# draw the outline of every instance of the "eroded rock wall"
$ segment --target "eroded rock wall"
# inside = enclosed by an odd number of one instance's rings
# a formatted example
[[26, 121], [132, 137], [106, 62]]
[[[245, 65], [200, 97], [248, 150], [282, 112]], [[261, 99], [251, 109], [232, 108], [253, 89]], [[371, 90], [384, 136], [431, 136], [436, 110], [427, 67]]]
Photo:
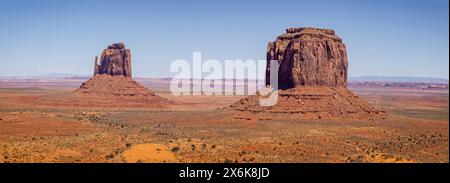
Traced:
[[100, 58], [100, 64], [97, 63], [97, 57], [94, 66], [94, 74], [107, 74], [113, 76], [119, 76], [132, 77], [131, 62], [131, 56], [130, 49], [125, 48], [125, 43], [116, 43], [111, 45], [110, 45], [105, 49], [103, 51]]
[[[306, 27], [307, 28], [288, 28], [285, 33], [277, 37], [276, 41], [268, 43], [267, 56], [268, 65], [270, 60], [278, 60], [280, 64], [278, 78], [279, 76], [279, 87], [283, 89], [294, 88], [300, 86], [316, 86], [339, 87], [347, 87], [347, 82], [348, 62], [346, 48], [341, 38], [335, 35], [334, 30], [328, 29], [322, 29]], [[267, 66], [266, 75], [266, 84], [269, 85], [269, 69]]]

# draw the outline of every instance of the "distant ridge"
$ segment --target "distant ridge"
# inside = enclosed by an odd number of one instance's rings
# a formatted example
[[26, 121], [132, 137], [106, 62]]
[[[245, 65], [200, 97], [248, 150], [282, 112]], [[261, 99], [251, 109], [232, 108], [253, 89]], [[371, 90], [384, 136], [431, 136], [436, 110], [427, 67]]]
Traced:
[[[428, 77], [412, 77], [392, 76], [360, 76], [356, 77], [349, 77], [348, 81], [369, 81], [398, 82], [412, 82], [433, 83], [444, 83], [448, 84], [449, 83], [448, 79]], [[48, 74], [43, 74], [35, 76], [0, 76], [0, 79], [89, 79], [91, 76], [84, 74], [57, 73], [50, 73]], [[173, 78], [170, 77], [135, 77], [139, 80], [154, 79], [159, 79], [169, 81]], [[254, 80], [253, 78], [249, 80]]]
[[81, 77], [85, 76], [80, 74], [64, 73], [58, 73], [55, 72], [46, 74], [41, 74], [35, 77], [40, 78], [69, 78], [77, 77]]
[[428, 77], [412, 77], [392, 76], [360, 76], [358, 77], [350, 77], [349, 80], [352, 81], [375, 81], [394, 82], [414, 82], [433, 83], [448, 83], [449, 80], [447, 79], [438, 78]]

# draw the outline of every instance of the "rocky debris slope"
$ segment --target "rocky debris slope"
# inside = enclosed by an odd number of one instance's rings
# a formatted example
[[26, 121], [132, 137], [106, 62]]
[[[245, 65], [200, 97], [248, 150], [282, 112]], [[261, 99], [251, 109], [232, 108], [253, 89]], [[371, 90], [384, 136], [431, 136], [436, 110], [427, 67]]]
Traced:
[[84, 82], [76, 92], [87, 95], [92, 94], [102, 96], [128, 97], [138, 97], [157, 96], [153, 92], [138, 83], [131, 78], [121, 77], [108, 75], [96, 75], [88, 81]]
[[376, 117], [382, 112], [375, 109], [346, 88], [347, 84], [347, 77], [348, 65], [346, 49], [342, 39], [335, 35], [334, 30], [305, 27], [305, 28], [288, 28], [285, 33], [277, 37], [276, 41], [269, 43], [267, 52], [266, 85], [269, 85], [270, 72], [269, 63], [270, 60], [278, 60], [280, 64], [278, 72], [278, 84], [280, 89], [278, 95], [278, 100], [275, 106], [260, 106], [259, 102], [262, 97], [258, 95], [243, 99], [230, 107], [239, 113], [236, 118], [247, 119], [259, 119], [261, 120], [297, 118], [305, 118], [309, 119], [326, 118], [352, 119], [371, 118]]
[[375, 109], [365, 102], [364, 100], [357, 96], [347, 89], [342, 87], [334, 88], [330, 87], [304, 86], [284, 90], [280, 90], [278, 94], [277, 105], [267, 107], [258, 105], [261, 98], [266, 98], [259, 95], [245, 98], [232, 105], [232, 108], [240, 114], [235, 118], [250, 119], [268, 120], [277, 119], [320, 119], [324, 118], [328, 119], [332, 118], [343, 119], [363, 119], [375, 117], [382, 112]]

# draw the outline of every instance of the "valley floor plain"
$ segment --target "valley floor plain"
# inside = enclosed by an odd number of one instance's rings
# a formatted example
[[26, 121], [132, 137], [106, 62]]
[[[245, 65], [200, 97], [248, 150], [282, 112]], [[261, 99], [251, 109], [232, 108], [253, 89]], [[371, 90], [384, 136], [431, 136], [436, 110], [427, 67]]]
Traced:
[[79, 86], [81, 80], [66, 79], [58, 82], [42, 80], [38, 82], [33, 82], [9, 80], [0, 82], [0, 162], [191, 162], [371, 162], [449, 162], [449, 130], [448, 89], [390, 88], [364, 87], [351, 87], [352, 91], [377, 108], [386, 112], [385, 118], [373, 120], [340, 120], [336, 119], [294, 120], [248, 120], [235, 118], [235, 112], [226, 107], [246, 96], [173, 96], [163, 84], [154, 81], [143, 84], [155, 91], [157, 95], [172, 100], [176, 105], [162, 109], [155, 108], [85, 107], [70, 103], [54, 105], [52, 102], [70, 93]]

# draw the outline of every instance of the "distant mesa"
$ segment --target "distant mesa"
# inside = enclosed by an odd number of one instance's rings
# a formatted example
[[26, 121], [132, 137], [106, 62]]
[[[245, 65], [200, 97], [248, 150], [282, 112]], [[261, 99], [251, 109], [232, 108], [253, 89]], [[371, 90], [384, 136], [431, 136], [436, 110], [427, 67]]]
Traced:
[[265, 107], [259, 105], [259, 100], [262, 96], [254, 96], [242, 99], [230, 107], [240, 113], [237, 118], [248, 119], [252, 119], [299, 118], [315, 119], [324, 118], [372, 118], [383, 112], [377, 110], [347, 89], [347, 80], [348, 64], [346, 47], [341, 38], [336, 35], [334, 30], [308, 27], [302, 27], [300, 28], [288, 28], [285, 33], [277, 37], [275, 41], [268, 43], [267, 54], [266, 85], [270, 85], [270, 73], [269, 60], [279, 60], [278, 79], [278, 85], [281, 90], [279, 91], [277, 104], [273, 106]]

